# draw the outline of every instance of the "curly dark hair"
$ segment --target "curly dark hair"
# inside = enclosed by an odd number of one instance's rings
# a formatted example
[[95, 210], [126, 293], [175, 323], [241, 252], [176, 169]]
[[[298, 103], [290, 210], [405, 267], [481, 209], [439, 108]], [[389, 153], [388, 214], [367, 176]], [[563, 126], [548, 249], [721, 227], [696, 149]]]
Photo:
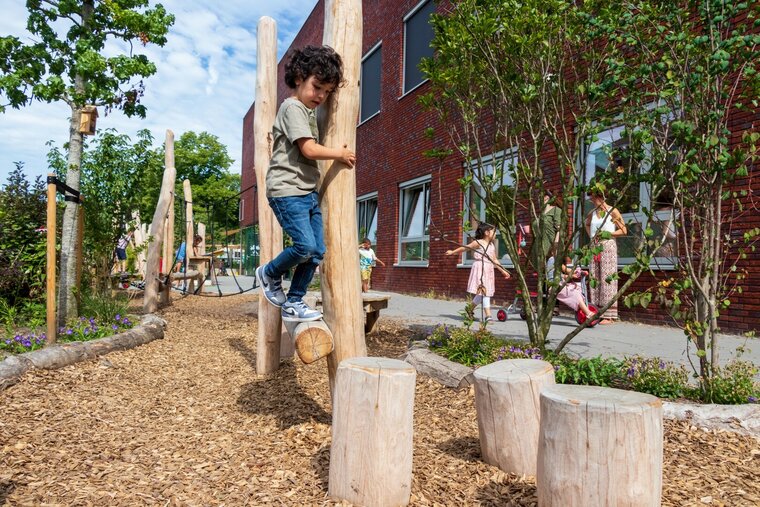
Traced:
[[296, 89], [296, 79], [299, 78], [304, 81], [313, 75], [323, 83], [339, 86], [344, 85], [342, 60], [339, 54], [329, 46], [324, 45], [320, 47], [310, 45], [294, 49], [289, 52], [289, 59], [285, 66], [285, 84], [292, 89]]

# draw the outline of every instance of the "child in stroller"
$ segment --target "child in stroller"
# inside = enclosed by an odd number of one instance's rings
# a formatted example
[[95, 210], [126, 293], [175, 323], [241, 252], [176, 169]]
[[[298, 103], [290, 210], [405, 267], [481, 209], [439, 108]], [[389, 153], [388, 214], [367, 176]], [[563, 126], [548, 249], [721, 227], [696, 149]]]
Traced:
[[[566, 283], [557, 295], [557, 301], [563, 303], [574, 311], [576, 322], [581, 325], [589, 318], [597, 313], [597, 308], [588, 302], [587, 296], [586, 283], [588, 272], [583, 270], [578, 266], [574, 267], [571, 259], [567, 256], [561, 268], [562, 277]], [[514, 302], [507, 308], [497, 310], [497, 320], [506, 321], [509, 313], [519, 313], [524, 321], [527, 317], [520, 298], [521, 291], [517, 291]], [[546, 271], [547, 275], [552, 281], [554, 274], [555, 259], [553, 255], [547, 260]], [[596, 318], [588, 326], [594, 327], [600, 319]], [[531, 291], [530, 295], [532, 298], [537, 297], [537, 293]]]

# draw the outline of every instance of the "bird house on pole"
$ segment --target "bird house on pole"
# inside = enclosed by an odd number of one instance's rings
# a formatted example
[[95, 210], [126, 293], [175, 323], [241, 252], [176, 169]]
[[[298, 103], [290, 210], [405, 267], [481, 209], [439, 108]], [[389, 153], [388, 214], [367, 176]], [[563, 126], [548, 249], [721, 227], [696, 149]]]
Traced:
[[79, 130], [79, 132], [85, 135], [94, 135], [96, 128], [96, 121], [98, 116], [97, 107], [90, 105], [83, 107], [81, 111]]

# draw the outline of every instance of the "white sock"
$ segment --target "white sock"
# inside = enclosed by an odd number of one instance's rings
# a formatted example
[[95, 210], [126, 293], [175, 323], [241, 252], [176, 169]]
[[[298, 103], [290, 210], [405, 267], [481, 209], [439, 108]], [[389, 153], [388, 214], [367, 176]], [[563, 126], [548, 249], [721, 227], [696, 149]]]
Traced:
[[490, 303], [491, 298], [487, 296], [483, 296], [482, 298], [482, 302], [484, 311], [490, 311], [491, 304]]

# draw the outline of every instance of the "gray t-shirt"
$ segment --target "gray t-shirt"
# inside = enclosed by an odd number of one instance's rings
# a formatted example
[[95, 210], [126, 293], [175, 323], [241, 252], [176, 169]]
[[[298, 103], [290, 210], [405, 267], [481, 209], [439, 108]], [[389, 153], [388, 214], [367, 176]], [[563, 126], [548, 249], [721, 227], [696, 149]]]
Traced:
[[269, 168], [266, 178], [266, 197], [281, 197], [305, 195], [317, 190], [320, 177], [317, 161], [309, 159], [303, 156], [296, 142], [300, 138], [313, 138], [317, 143], [319, 136], [315, 111], [307, 107], [297, 99], [292, 97], [284, 100], [279, 109], [273, 127], [273, 150]]

